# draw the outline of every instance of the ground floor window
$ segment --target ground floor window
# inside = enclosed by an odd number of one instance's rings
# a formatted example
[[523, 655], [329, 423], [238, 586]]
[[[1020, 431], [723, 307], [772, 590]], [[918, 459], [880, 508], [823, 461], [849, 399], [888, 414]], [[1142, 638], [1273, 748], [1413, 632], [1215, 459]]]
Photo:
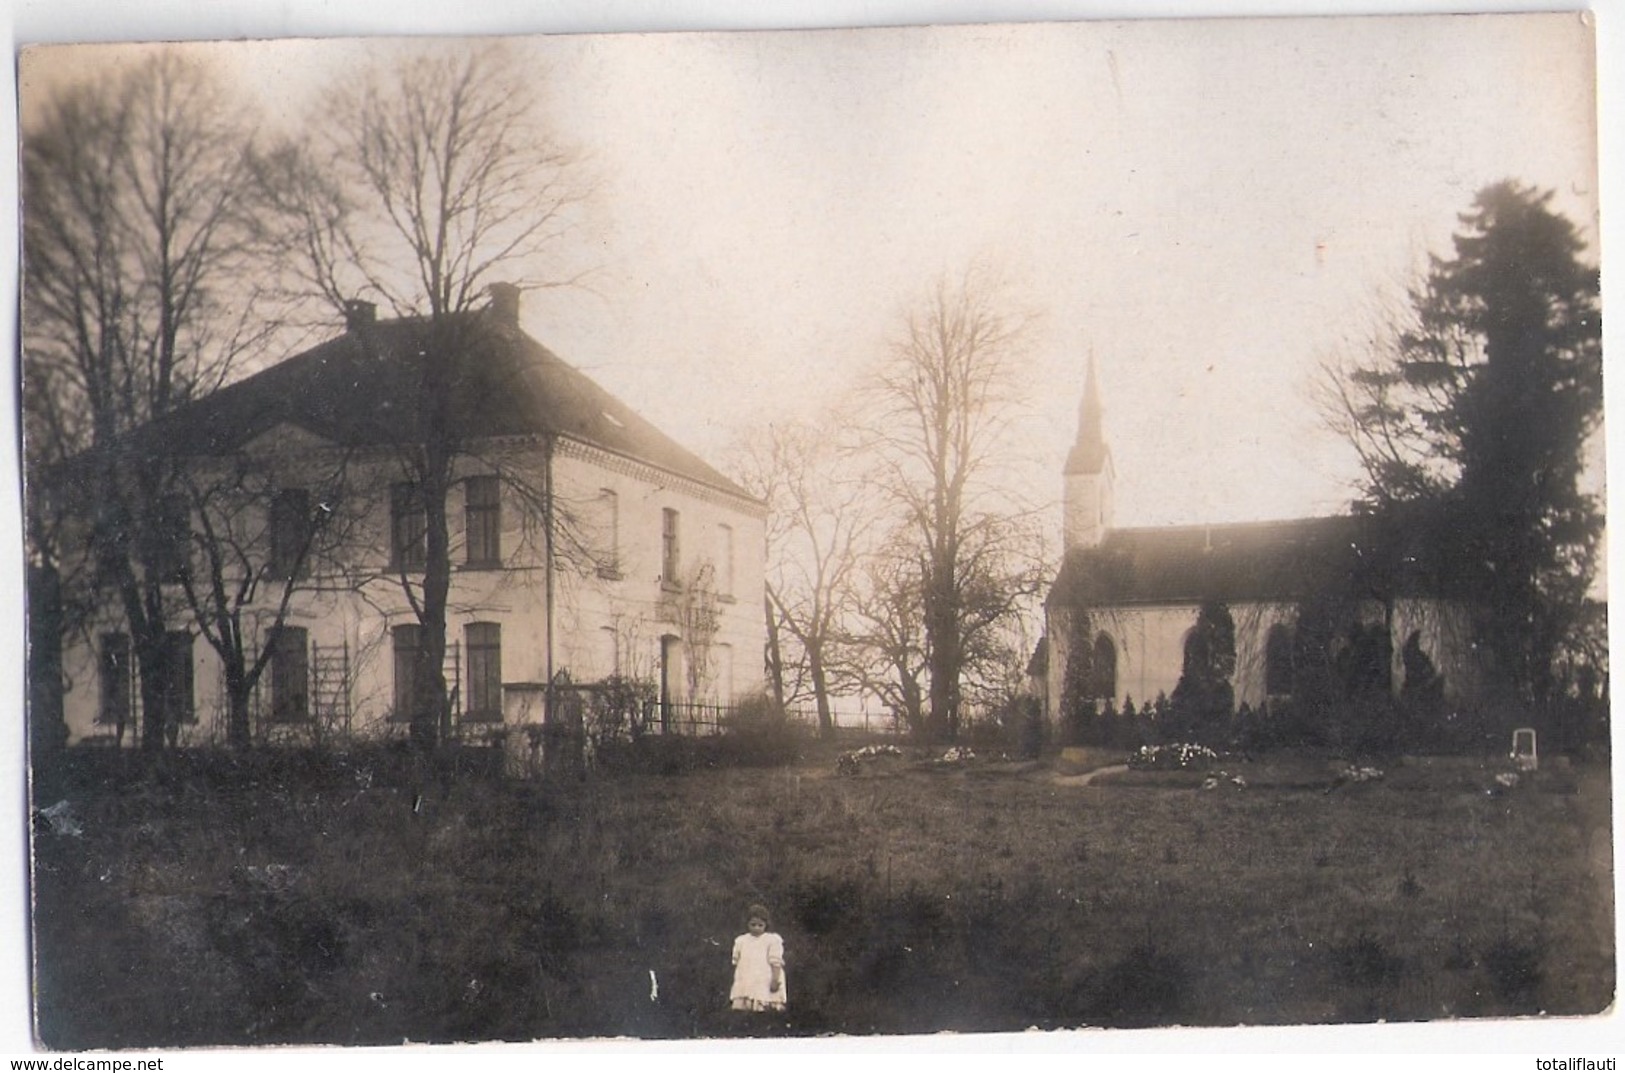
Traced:
[[416, 659], [421, 637], [421, 627], [415, 623], [396, 625], [391, 631], [392, 635], [394, 670], [394, 702], [392, 719], [404, 722], [410, 721], [413, 706]]
[[271, 639], [271, 661], [270, 665], [271, 699], [270, 722], [275, 723], [299, 723], [309, 719], [309, 671], [307, 631], [303, 628], [284, 626], [274, 630]]
[[502, 717], [501, 664], [501, 626], [494, 623], [469, 623], [465, 629], [468, 670], [468, 703], [464, 719], [474, 721], [500, 721]]
[[131, 643], [129, 635], [121, 632], [104, 633], [100, 639], [99, 662], [99, 704], [96, 722], [100, 725], [122, 727], [126, 726], [131, 710], [132, 679], [131, 666]]
[[194, 696], [193, 637], [190, 632], [182, 630], [166, 632], [163, 668], [164, 677], [160, 682], [158, 691], [166, 712], [166, 725], [171, 727], [197, 722]]

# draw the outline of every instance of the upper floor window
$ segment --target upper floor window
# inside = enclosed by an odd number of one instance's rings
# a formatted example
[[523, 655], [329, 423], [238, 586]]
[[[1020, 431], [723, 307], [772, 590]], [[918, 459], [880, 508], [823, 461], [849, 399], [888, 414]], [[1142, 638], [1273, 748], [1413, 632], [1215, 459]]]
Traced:
[[186, 496], [178, 493], [162, 496], [157, 502], [149, 533], [149, 567], [160, 580], [178, 580], [187, 566], [191, 533], [190, 511]]
[[270, 510], [270, 547], [269, 570], [273, 577], [283, 580], [308, 574], [307, 559], [311, 533], [309, 495], [305, 488], [289, 488], [278, 491], [272, 500]]
[[734, 593], [735, 577], [734, 532], [732, 526], [720, 523], [717, 527], [717, 551], [716, 582], [719, 596], [732, 597]]
[[501, 629], [498, 623], [470, 623], [465, 628], [468, 674], [468, 703], [464, 719], [498, 721], [502, 719]]
[[270, 640], [270, 667], [271, 699], [270, 723], [298, 723], [307, 721], [310, 715], [309, 698], [309, 669], [307, 632], [303, 627], [283, 626], [275, 628]]
[[680, 584], [680, 516], [678, 510], [671, 508], [664, 508], [662, 514], [662, 581], [669, 586], [676, 586]]
[[426, 519], [423, 502], [418, 487], [411, 483], [398, 483], [391, 486], [391, 567], [399, 570], [422, 569], [426, 562]]
[[469, 477], [465, 482], [465, 522], [467, 565], [472, 566], [496, 566], [501, 564], [500, 530], [500, 479], [494, 475]]
[[619, 505], [617, 493], [613, 489], [604, 488], [599, 491], [599, 523], [601, 531], [599, 535], [602, 546], [598, 567], [599, 575], [612, 579], [620, 576]]

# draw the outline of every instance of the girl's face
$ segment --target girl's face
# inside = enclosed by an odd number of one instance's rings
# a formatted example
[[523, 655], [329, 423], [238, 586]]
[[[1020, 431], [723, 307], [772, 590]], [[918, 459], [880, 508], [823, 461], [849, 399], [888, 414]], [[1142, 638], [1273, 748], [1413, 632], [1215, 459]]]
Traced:
[[759, 917], [751, 917], [748, 921], [748, 930], [751, 935], [759, 936], [765, 932], [767, 926], [767, 922]]

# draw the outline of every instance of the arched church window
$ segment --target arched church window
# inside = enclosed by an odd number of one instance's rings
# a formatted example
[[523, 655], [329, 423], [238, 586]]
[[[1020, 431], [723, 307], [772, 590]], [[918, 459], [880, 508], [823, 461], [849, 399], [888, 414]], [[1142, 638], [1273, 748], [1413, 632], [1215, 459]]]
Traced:
[[1265, 693], [1270, 696], [1287, 696], [1293, 693], [1292, 631], [1285, 624], [1277, 623], [1271, 627], [1267, 634], [1265, 648]]
[[1094, 695], [1099, 698], [1115, 698], [1117, 690], [1117, 651], [1114, 643], [1108, 634], [1100, 632], [1093, 645]]

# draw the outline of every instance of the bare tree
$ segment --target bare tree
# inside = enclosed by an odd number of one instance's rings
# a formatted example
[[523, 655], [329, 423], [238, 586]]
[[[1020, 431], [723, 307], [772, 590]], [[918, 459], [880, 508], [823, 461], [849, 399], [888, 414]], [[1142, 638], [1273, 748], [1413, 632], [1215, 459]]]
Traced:
[[834, 666], [837, 688], [875, 695], [912, 734], [928, 734], [927, 709], [928, 660], [922, 615], [924, 590], [922, 565], [907, 535], [898, 533], [867, 552], [861, 559], [852, 584], [845, 597], [839, 642], [845, 656]]
[[[180, 575], [186, 602], [203, 636], [220, 657], [226, 690], [228, 744], [239, 747], [250, 744], [250, 702], [265, 670], [281, 650], [278, 643], [295, 593], [312, 587], [322, 575], [341, 576], [351, 536], [363, 520], [347, 495], [348, 452], [333, 458], [328, 466], [310, 467], [298, 475], [284, 472], [244, 451], [229, 457], [191, 460], [179, 473], [192, 523], [190, 564]], [[308, 716], [308, 711], [273, 712], [274, 717], [295, 720]], [[294, 687], [303, 698], [307, 674]]]
[[[71, 86], [55, 96], [25, 132], [23, 152], [24, 230], [24, 368], [31, 555], [41, 567], [60, 573], [79, 612], [68, 620], [83, 627], [104, 590], [114, 591], [131, 632], [141, 683], [143, 746], [157, 750], [171, 733], [168, 635], [175, 609], [165, 587], [173, 581], [175, 463], [162, 438], [133, 434], [232, 377], [268, 334], [255, 309], [257, 295], [248, 273], [253, 245], [252, 206], [242, 165], [255, 119], [232, 99], [208, 69], [166, 51], [134, 67]], [[87, 533], [69, 521], [89, 518]]]
[[770, 426], [763, 436], [752, 437], [740, 470], [744, 486], [769, 503], [767, 608], [770, 635], [779, 654], [773, 670], [781, 707], [787, 699], [812, 698], [821, 734], [828, 736], [834, 732], [832, 697], [842, 655], [843, 615], [873, 515], [863, 502], [863, 483], [837, 477], [840, 450], [823, 429], [802, 421]]
[[[403, 482], [412, 488], [425, 522], [425, 556], [421, 575], [401, 571], [398, 581], [422, 629], [415, 662], [411, 736], [422, 747], [434, 746], [450, 723], [444, 663], [451, 566], [447, 506], [457, 459], [469, 452], [473, 431], [459, 426], [451, 409], [456, 365], [492, 331], [490, 319], [473, 315], [488, 296], [515, 310], [520, 290], [571, 285], [580, 275], [563, 267], [562, 250], [577, 206], [586, 195], [576, 154], [543, 123], [538, 87], [546, 80], [500, 45], [473, 48], [460, 44], [447, 48], [409, 46], [401, 58], [339, 81], [310, 125], [316, 134], [311, 146], [287, 144], [256, 161], [262, 187], [278, 207], [295, 288], [319, 294], [339, 310], [361, 297], [382, 300], [399, 314], [422, 319], [422, 360], [417, 364], [416, 413], [400, 425], [394, 451]], [[544, 484], [525, 490], [543, 517], [549, 558], [556, 554], [555, 505], [544, 465]]]
[[904, 537], [917, 558], [928, 694], [927, 731], [934, 738], [951, 741], [958, 733], [967, 674], [984, 655], [980, 644], [995, 624], [1018, 610], [1020, 594], [1036, 591], [1035, 575], [1011, 541], [1016, 532], [1006, 520], [1022, 513], [998, 488], [999, 444], [1011, 420], [1016, 400], [1014, 362], [1019, 352], [1024, 317], [1005, 307], [998, 286], [984, 273], [972, 271], [956, 281], [941, 278], [905, 322], [905, 330], [866, 389], [875, 411], [863, 450], [881, 466], [877, 486], [900, 520]]

